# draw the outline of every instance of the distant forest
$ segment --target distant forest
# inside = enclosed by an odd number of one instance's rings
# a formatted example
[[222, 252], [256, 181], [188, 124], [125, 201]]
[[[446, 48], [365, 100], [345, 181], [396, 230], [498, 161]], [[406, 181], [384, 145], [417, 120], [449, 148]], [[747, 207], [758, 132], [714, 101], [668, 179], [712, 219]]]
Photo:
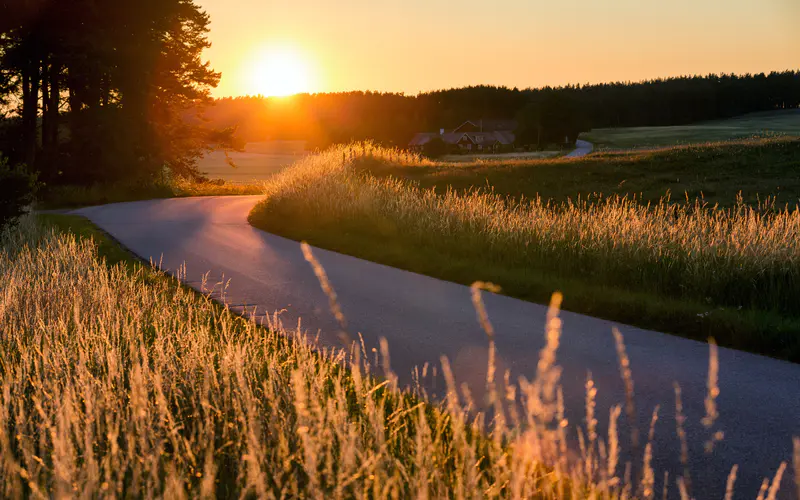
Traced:
[[[219, 99], [204, 113], [213, 127], [236, 127], [239, 138], [247, 142], [276, 139], [309, 141], [309, 146], [322, 148], [335, 143], [369, 139], [388, 145], [405, 146], [415, 133], [455, 127], [466, 120], [479, 119], [507, 120], [516, 119], [522, 124], [534, 122], [545, 128], [560, 127], [555, 136], [604, 127], [678, 125], [735, 116], [751, 112], [800, 107], [800, 70], [767, 73], [739, 75], [732, 74], [669, 78], [632, 83], [622, 82], [580, 86], [550, 87], [523, 90], [489, 86], [479, 86], [430, 92], [412, 96], [394, 93], [360, 92], [304, 94], [289, 98], [240, 97]], [[565, 123], [571, 130], [562, 130]]]

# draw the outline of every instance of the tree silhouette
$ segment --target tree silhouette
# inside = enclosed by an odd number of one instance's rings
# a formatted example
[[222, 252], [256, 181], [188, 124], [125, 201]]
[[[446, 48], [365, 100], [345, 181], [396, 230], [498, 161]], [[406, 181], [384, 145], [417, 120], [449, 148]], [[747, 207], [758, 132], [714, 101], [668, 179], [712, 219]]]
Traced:
[[201, 60], [201, 52], [209, 45], [207, 38], [209, 18], [192, 0], [75, 0], [70, 2], [25, 0], [11, 5], [5, 2], [3, 21], [0, 25], [0, 60], [4, 69], [0, 87], [8, 104], [18, 102], [23, 148], [22, 158], [30, 168], [40, 170], [47, 182], [88, 182], [133, 179], [148, 181], [161, 175], [165, 167], [181, 175], [197, 175], [193, 162], [210, 145], [210, 141], [225, 142], [225, 137], [207, 128], [201, 120], [193, 119], [210, 101], [210, 89], [217, 85], [220, 76]]
[[[793, 108], [800, 106], [800, 70], [753, 75], [711, 75], [662, 79], [639, 82], [621, 82], [581, 86], [549, 87], [525, 90], [486, 86], [435, 91], [412, 96], [394, 93], [357, 92], [299, 95], [289, 99], [276, 99], [254, 96], [219, 99], [207, 114], [212, 123], [219, 127], [237, 127], [242, 139], [249, 142], [276, 139], [300, 139], [309, 141], [314, 148], [323, 148], [335, 143], [369, 139], [388, 145], [405, 147], [416, 132], [437, 132], [440, 128], [451, 129], [468, 120], [518, 120], [519, 145], [563, 142], [566, 135], [572, 141], [576, 132], [595, 127], [677, 125], [730, 117], [751, 112]], [[545, 120], [538, 126], [535, 110], [539, 107]]]

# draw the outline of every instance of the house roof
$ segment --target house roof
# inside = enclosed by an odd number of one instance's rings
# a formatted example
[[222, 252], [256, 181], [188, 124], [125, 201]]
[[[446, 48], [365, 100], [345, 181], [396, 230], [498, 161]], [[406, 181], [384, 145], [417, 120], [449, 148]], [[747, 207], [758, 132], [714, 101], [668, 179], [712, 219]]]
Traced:
[[445, 143], [453, 145], [458, 143], [465, 138], [475, 144], [490, 145], [498, 143], [502, 145], [509, 145], [514, 143], [515, 139], [514, 133], [509, 131], [495, 131], [493, 132], [450, 132], [442, 134], [432, 133], [417, 133], [410, 142], [408, 146], [423, 146], [435, 137], [440, 137]]

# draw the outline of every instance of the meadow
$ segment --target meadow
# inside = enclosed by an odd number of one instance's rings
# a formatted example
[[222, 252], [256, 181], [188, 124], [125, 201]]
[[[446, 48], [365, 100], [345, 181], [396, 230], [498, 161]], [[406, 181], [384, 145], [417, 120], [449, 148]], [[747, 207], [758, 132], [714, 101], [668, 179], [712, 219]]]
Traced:
[[230, 152], [216, 151], [206, 154], [199, 161], [197, 166], [199, 171], [211, 179], [219, 179], [232, 184], [246, 184], [261, 181], [282, 170], [298, 160], [312, 153], [305, 149], [306, 145], [305, 141], [269, 141], [267, 142], [255, 142], [246, 144], [243, 150]]
[[[357, 342], [344, 349], [323, 348], [301, 331], [284, 329], [276, 315], [264, 325], [233, 314], [226, 306], [181, 285], [180, 281], [138, 261], [84, 219], [74, 216], [48, 215], [24, 218], [21, 224], [0, 234], [0, 324], [0, 494], [5, 498], [54, 497], [274, 498], [278, 497], [345, 498], [652, 498], [661, 493], [660, 471], [654, 470], [653, 423], [632, 474], [619, 438], [630, 429], [620, 421], [622, 403], [612, 406], [607, 416], [596, 413], [596, 388], [589, 378], [586, 388], [584, 425], [566, 422], [557, 356], [561, 333], [559, 293], [551, 299], [536, 378], [516, 382], [496, 372], [491, 357], [485, 371], [490, 415], [478, 411], [469, 389], [455, 380], [444, 357], [439, 367], [448, 388], [442, 401], [428, 401], [423, 385], [402, 389], [388, 366], [388, 351], [373, 357]], [[716, 349], [711, 345], [706, 419], [716, 419]], [[782, 463], [773, 478], [765, 478], [759, 498], [774, 499], [783, 485], [787, 463]], [[492, 328], [481, 298], [481, 283], [472, 286], [473, 303], [493, 350]], [[689, 499], [687, 484], [678, 476], [662, 488]], [[622, 372], [628, 364], [623, 338], [615, 332]], [[727, 477], [726, 500], [734, 497], [737, 468]], [[324, 287], [329, 284], [309, 248], [305, 250]], [[800, 439], [795, 439], [794, 470], [800, 474]], [[600, 420], [608, 434], [597, 432]], [[581, 450], [570, 448], [578, 438]]]
[[270, 141], [257, 143], [248, 143], [242, 151], [214, 151], [205, 155], [198, 161], [197, 168], [204, 178], [195, 180], [165, 174], [161, 179], [153, 182], [120, 182], [112, 184], [43, 186], [38, 196], [37, 207], [41, 209], [62, 209], [150, 199], [197, 196], [255, 195], [263, 192], [262, 182], [299, 160], [310, 154], [305, 148], [305, 141]]
[[[742, 197], [725, 207], [707, 204], [698, 199], [676, 204], [666, 199], [648, 203], [632, 196], [576, 197], [557, 202], [541, 197], [510, 196], [490, 176], [468, 175], [472, 183], [451, 189], [452, 169], [434, 170], [437, 165], [409, 153], [356, 144], [304, 159], [266, 182], [266, 199], [249, 215], [252, 224], [267, 231], [378, 262], [465, 284], [481, 279], [500, 284], [505, 294], [544, 303], [555, 289], [566, 295], [565, 309], [700, 339], [715, 337], [720, 344], [800, 362], [800, 312], [794, 299], [800, 291], [800, 213], [793, 207], [747, 203]], [[796, 163], [798, 142], [788, 139], [769, 139], [750, 144], [734, 143], [647, 153], [666, 156], [666, 162], [681, 165], [676, 156], [706, 155], [737, 159], [724, 148], [754, 148], [757, 157], [763, 148]], [[474, 169], [509, 169], [535, 178], [541, 163], [519, 163], [510, 166], [481, 164]], [[571, 178], [563, 170], [597, 160], [557, 160], [560, 170], [562, 179]], [[742, 157], [742, 169], [757, 170]], [[420, 178], [436, 179], [429, 189]], [[522, 182], [509, 180], [508, 185], [520, 186]], [[405, 177], [394, 174], [401, 170], [408, 172]]]
[[[620, 458], [617, 421], [621, 407], [611, 408], [608, 436], [597, 435], [593, 387], [587, 388], [585, 442], [581, 455], [567, 455], [567, 427], [560, 402], [556, 357], [560, 327], [556, 295], [547, 319], [547, 341], [535, 380], [505, 383], [494, 395], [494, 419], [475, 412], [468, 390], [457, 385], [444, 358], [441, 367], [449, 390], [443, 402], [428, 402], [421, 386], [403, 390], [381, 359], [374, 360], [355, 343], [345, 350], [322, 349], [300, 331], [285, 330], [276, 317], [265, 326], [232, 314], [226, 307], [182, 286], [179, 281], [136, 261], [81, 218], [47, 215], [0, 234], [0, 324], [0, 494], [5, 498], [42, 497], [118, 497], [213, 498], [217, 497], [444, 498], [538, 498], [654, 496], [654, 479], [649, 446], [645, 449], [641, 476], [629, 477]], [[497, 386], [491, 361], [487, 369], [487, 387]], [[473, 288], [474, 305], [481, 311], [480, 288]], [[778, 490], [780, 475], [772, 482]]]
[[376, 176], [389, 176], [413, 181], [419, 188], [445, 190], [449, 187], [464, 192], [477, 188], [490, 188], [494, 193], [517, 198], [542, 199], [560, 202], [595, 196], [626, 196], [644, 203], [656, 203], [668, 196], [674, 201], [702, 199], [706, 203], [729, 207], [735, 205], [740, 196], [745, 203], [755, 206], [769, 202], [777, 208], [792, 207], [800, 201], [800, 140], [796, 137], [741, 140], [657, 148], [646, 150], [595, 153], [582, 158], [564, 158], [544, 160], [498, 160], [459, 164], [393, 157], [389, 159], [363, 160], [359, 164]]
[[728, 119], [708, 121], [689, 125], [636, 127], [601, 128], [582, 134], [581, 138], [593, 143], [599, 148], [619, 149], [624, 148], [646, 148], [658, 146], [671, 146], [681, 144], [713, 142], [747, 138], [755, 135], [774, 134], [800, 136], [800, 109], [783, 110], [752, 113]]

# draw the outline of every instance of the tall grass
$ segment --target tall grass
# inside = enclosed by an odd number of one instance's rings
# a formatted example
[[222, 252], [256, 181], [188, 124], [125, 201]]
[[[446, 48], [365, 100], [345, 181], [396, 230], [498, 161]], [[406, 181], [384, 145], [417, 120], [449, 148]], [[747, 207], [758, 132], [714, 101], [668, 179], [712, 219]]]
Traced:
[[367, 156], [381, 160], [392, 153], [352, 146], [339, 148], [306, 159], [266, 182], [267, 198], [251, 215], [251, 220], [264, 219], [271, 214], [301, 214], [306, 220], [320, 220], [319, 224], [363, 231], [390, 229], [410, 241], [454, 255], [479, 255], [484, 262], [527, 268], [543, 268], [557, 276], [579, 276], [587, 280], [650, 292], [661, 296], [696, 299], [713, 307], [756, 309], [800, 316], [796, 298], [800, 293], [800, 213], [794, 207], [775, 212], [739, 203], [727, 210], [698, 202], [643, 204], [626, 197], [579, 199], [563, 203], [501, 197], [486, 189], [467, 192], [424, 190], [396, 178], [376, 178], [360, 165]]
[[[265, 329], [154, 270], [140, 266], [108, 265], [98, 257], [94, 243], [37, 226], [27, 219], [19, 228], [0, 237], [0, 497], [191, 497], [474, 498], [653, 497], [655, 472], [651, 465], [652, 427], [638, 478], [629, 475], [631, 464], [622, 463], [617, 423], [622, 407], [611, 407], [607, 436], [598, 434], [594, 383], [589, 378], [586, 388], [586, 428], [577, 430], [583, 440], [580, 454], [569, 453], [559, 368], [556, 359], [560, 339], [559, 294], [551, 302], [536, 378], [512, 383], [507, 372], [496, 388], [495, 367], [489, 362], [486, 379], [494, 414], [490, 421], [472, 403], [470, 391], [455, 381], [446, 358], [440, 361], [448, 392], [442, 403], [427, 402], [423, 384], [402, 392], [388, 366], [380, 378], [373, 373], [382, 360], [371, 366], [363, 345], [352, 345], [348, 351], [324, 349], [298, 331], [286, 330], [274, 315]], [[491, 347], [494, 333], [479, 292], [491, 284], [475, 283], [472, 298]], [[628, 364], [621, 336], [617, 334], [622, 372]], [[709, 398], [716, 397], [715, 371], [709, 371]], [[772, 499], [781, 481], [777, 475], [769, 491]], [[333, 305], [336, 292], [328, 290]]]
[[[498, 418], [487, 435], [483, 417], [469, 412], [444, 361], [450, 391], [441, 407], [427, 404], [420, 393], [403, 392], [373, 376], [366, 354], [354, 345], [349, 352], [319, 349], [300, 332], [283, 329], [274, 317], [268, 330], [178, 285], [176, 281], [147, 268], [108, 267], [97, 255], [92, 242], [38, 228], [28, 221], [17, 231], [3, 235], [0, 251], [0, 494], [4, 498], [36, 497], [287, 497], [534, 497], [555, 498], [583, 488], [608, 495], [622, 490], [617, 466], [567, 467], [554, 392], [542, 393], [538, 378], [521, 391], [524, 407], [513, 426]], [[557, 309], [551, 313], [552, 335], [558, 336]], [[552, 370], [541, 375], [553, 382]]]

